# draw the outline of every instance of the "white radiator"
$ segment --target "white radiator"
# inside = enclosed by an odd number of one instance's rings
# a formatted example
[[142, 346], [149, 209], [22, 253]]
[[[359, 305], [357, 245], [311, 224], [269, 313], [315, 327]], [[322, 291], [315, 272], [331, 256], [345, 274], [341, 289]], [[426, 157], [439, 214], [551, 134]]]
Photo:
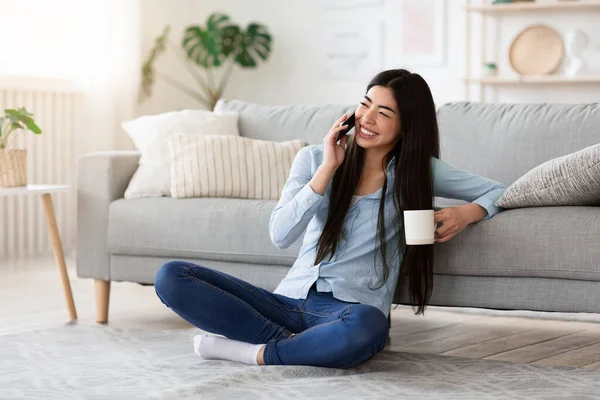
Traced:
[[[19, 85], [0, 83], [0, 110], [25, 106], [42, 130], [41, 135], [21, 131], [11, 138], [18, 148], [27, 148], [28, 184], [72, 184], [71, 191], [52, 194], [58, 227], [65, 252], [73, 251], [75, 242], [76, 194], [75, 186], [76, 178], [76, 127], [78, 112], [78, 102], [81, 96], [77, 88], [67, 85], [47, 84], [33, 85], [29, 79], [27, 85]], [[27, 195], [16, 197], [0, 197], [0, 259], [27, 256], [41, 256], [51, 254], [51, 246], [41, 200], [39, 195]]]

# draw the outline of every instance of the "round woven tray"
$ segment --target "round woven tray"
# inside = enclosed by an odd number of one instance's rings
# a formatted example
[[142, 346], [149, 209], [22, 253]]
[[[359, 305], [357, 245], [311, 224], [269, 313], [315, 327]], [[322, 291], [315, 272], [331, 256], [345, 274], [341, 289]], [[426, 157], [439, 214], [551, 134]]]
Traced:
[[513, 69], [520, 75], [543, 75], [553, 73], [561, 64], [564, 54], [564, 47], [562, 39], [558, 32], [552, 28], [544, 25], [534, 25], [528, 27], [518, 34], [513, 41], [510, 47], [509, 56], [510, 63]]

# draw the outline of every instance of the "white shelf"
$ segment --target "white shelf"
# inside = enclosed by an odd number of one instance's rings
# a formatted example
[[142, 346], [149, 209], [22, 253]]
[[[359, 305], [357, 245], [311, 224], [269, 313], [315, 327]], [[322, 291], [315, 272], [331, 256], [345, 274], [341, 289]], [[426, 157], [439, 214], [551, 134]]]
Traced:
[[494, 85], [528, 84], [572, 84], [595, 83], [600, 83], [600, 75], [585, 75], [569, 77], [558, 75], [530, 75], [532, 76], [509, 77], [485, 77], [465, 78], [466, 82], [471, 82], [483, 84]]
[[494, 14], [514, 12], [541, 11], [570, 11], [583, 11], [596, 10], [600, 11], [600, 1], [594, 0], [573, 0], [569, 1], [539, 2], [521, 2], [509, 4], [502, 4], [475, 6], [470, 6], [465, 9], [470, 12], [488, 14]]

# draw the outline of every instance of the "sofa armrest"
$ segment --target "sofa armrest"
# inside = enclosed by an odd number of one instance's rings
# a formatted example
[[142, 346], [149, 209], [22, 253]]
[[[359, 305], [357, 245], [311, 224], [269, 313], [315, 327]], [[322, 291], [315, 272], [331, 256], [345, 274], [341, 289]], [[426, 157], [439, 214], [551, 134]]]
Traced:
[[111, 203], [115, 200], [123, 197], [129, 181], [137, 169], [140, 156], [139, 151], [104, 151], [91, 153], [82, 156], [78, 159], [77, 182], [77, 231], [76, 260], [77, 276], [84, 278], [91, 278], [110, 281], [110, 256], [106, 249], [109, 209]]

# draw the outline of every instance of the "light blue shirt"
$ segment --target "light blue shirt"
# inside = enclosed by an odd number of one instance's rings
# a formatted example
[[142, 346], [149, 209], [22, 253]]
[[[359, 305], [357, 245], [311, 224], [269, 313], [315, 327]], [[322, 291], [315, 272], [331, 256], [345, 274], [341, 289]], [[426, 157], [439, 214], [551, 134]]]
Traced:
[[[388, 262], [388, 279], [382, 287], [383, 269], [383, 259], [377, 245], [377, 221], [382, 188], [371, 194], [357, 198], [350, 206], [345, 218], [344, 229], [347, 234], [346, 239], [342, 238], [335, 253], [330, 261], [323, 261], [314, 266], [317, 244], [328, 215], [331, 181], [323, 195], [316, 194], [308, 184], [323, 161], [323, 144], [303, 147], [295, 157], [279, 201], [271, 215], [269, 225], [271, 241], [279, 248], [289, 247], [306, 231], [298, 257], [285, 278], [279, 284], [274, 293], [297, 299], [305, 299], [312, 284], [316, 282], [318, 291], [332, 291], [334, 297], [340, 300], [372, 305], [380, 310], [388, 317], [399, 273], [399, 258], [403, 253], [398, 249], [396, 236], [398, 229], [393, 200], [394, 160], [389, 161], [386, 172], [388, 181], [385, 204], [386, 245]], [[456, 168], [436, 158], [432, 158], [434, 183], [434, 196], [462, 200], [477, 203], [487, 210], [486, 220], [502, 210], [493, 204], [504, 192], [505, 186], [500, 183]]]

